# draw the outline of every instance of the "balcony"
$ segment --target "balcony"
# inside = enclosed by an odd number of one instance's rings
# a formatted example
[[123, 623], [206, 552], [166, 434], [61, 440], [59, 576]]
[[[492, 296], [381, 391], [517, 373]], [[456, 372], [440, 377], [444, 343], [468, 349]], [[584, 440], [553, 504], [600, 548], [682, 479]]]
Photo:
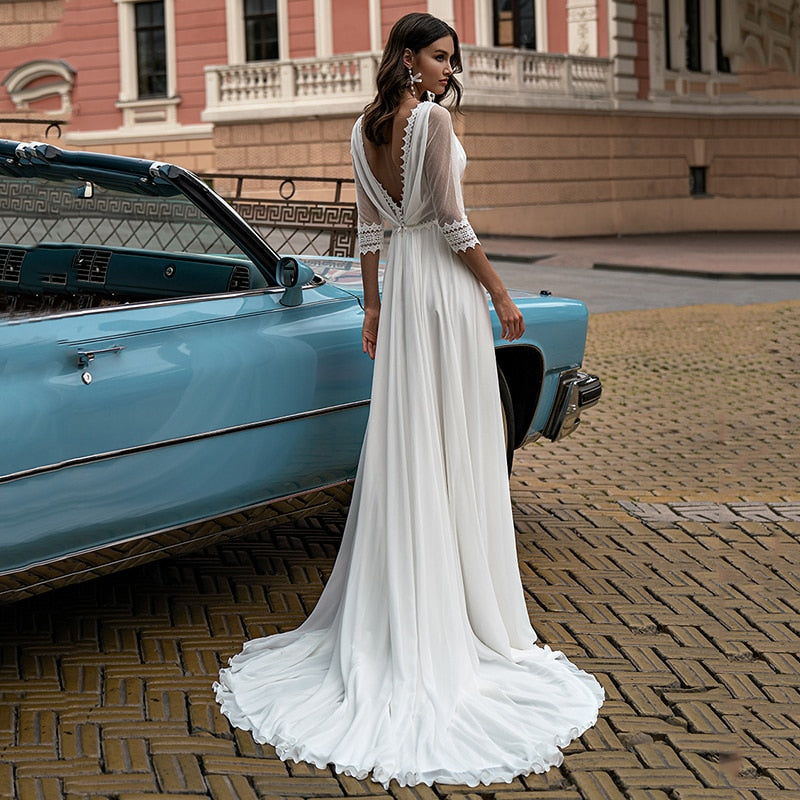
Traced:
[[[206, 67], [206, 108], [202, 118], [208, 122], [224, 122], [358, 113], [374, 95], [380, 53], [359, 53], [351, 55]], [[459, 77], [465, 89], [464, 105], [468, 107], [546, 107], [577, 108], [608, 107], [612, 98], [612, 62], [606, 59], [538, 53], [504, 48], [487, 48], [465, 45], [462, 49], [464, 71]]]

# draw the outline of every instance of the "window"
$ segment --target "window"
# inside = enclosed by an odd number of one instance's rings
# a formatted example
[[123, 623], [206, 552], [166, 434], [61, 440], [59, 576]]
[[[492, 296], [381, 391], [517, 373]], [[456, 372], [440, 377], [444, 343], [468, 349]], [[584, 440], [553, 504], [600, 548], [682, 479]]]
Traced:
[[135, 29], [138, 95], [139, 99], [167, 96], [167, 67], [164, 4], [163, 0], [159, 2], [140, 2], [135, 4]]
[[277, 0], [244, 0], [244, 13], [246, 56], [246, 61], [257, 61], [275, 59], [279, 58], [279, 45]]
[[686, 70], [698, 72], [702, 70], [702, 66], [701, 13], [700, 0], [686, 0], [686, 6], [685, 15], [686, 25], [685, 29], [686, 35]]
[[722, 15], [721, 0], [715, 0], [715, 4], [716, 40], [716, 64], [717, 72], [724, 73], [731, 73], [730, 59], [724, 54], [722, 46]]
[[660, 7], [663, 11], [664, 47], [663, 69], [681, 74], [683, 79], [676, 84], [678, 94], [696, 93], [704, 91], [700, 87], [712, 88], [712, 93], [717, 94], [717, 89], [711, 86], [722, 76], [729, 76], [732, 70], [731, 63], [724, 50], [723, 29], [732, 22], [738, 26], [738, 20], [727, 19], [729, 0], [660, 0]]
[[536, 49], [536, 25], [535, 0], [494, 0], [494, 40], [496, 46], [523, 48], [532, 50]]
[[690, 196], [707, 196], [706, 186], [707, 168], [703, 166], [690, 167], [689, 180]]
[[175, 0], [161, 0], [155, 3], [142, 0], [114, 0], [118, 10], [120, 78], [120, 92], [116, 106], [123, 112], [123, 128], [132, 129], [141, 125], [154, 126], [159, 125], [170, 130], [178, 126], [177, 108], [181, 101], [177, 85], [177, 65], [175, 31]]

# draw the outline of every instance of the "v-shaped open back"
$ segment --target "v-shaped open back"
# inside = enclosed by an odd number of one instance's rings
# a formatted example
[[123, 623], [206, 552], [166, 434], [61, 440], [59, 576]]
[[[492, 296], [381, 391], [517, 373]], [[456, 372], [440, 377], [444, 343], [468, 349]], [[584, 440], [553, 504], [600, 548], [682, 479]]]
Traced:
[[[384, 157], [381, 164], [379, 158], [382, 154], [382, 147], [366, 141], [362, 133], [361, 140], [363, 151], [364, 159], [377, 186], [388, 202], [397, 209], [402, 209], [405, 193], [406, 157], [413, 130], [414, 121], [421, 104], [412, 108], [405, 120], [397, 159], [395, 156], [396, 149], [395, 132], [395, 119], [392, 124], [392, 140], [388, 144], [388, 159]], [[393, 170], [392, 174], [388, 176], [392, 180], [387, 180], [380, 167], [384, 165]], [[399, 184], [399, 197], [391, 192], [392, 184]]]

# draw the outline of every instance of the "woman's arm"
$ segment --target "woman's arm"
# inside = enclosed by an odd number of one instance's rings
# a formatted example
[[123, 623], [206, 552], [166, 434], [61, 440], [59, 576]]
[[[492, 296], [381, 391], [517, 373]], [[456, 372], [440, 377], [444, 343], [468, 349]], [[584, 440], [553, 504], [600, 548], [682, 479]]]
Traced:
[[375, 356], [379, 318], [381, 303], [378, 284], [378, 270], [380, 251], [374, 251], [360, 254], [364, 300], [365, 316], [362, 328], [362, 348], [373, 360]]
[[353, 163], [358, 217], [357, 229], [364, 300], [365, 317], [362, 326], [362, 348], [373, 360], [375, 356], [381, 302], [378, 281], [378, 268], [382, 243], [384, 239], [383, 221], [379, 210], [370, 198], [364, 184], [367, 180], [366, 172], [368, 168], [361, 157], [363, 150], [361, 142], [361, 117], [353, 127], [351, 139], [351, 155]]
[[511, 299], [502, 281], [488, 260], [468, 220], [464, 207], [459, 175], [453, 160], [452, 146], [454, 138], [449, 111], [439, 106], [430, 109], [424, 167], [431, 193], [438, 223], [449, 245], [489, 293], [501, 324], [502, 338], [512, 342], [521, 337], [525, 329], [523, 316]]
[[501, 337], [510, 342], [520, 338], [525, 330], [524, 318], [521, 312], [511, 299], [504, 283], [491, 265], [480, 244], [479, 243], [457, 254], [491, 296], [493, 305], [501, 324]]

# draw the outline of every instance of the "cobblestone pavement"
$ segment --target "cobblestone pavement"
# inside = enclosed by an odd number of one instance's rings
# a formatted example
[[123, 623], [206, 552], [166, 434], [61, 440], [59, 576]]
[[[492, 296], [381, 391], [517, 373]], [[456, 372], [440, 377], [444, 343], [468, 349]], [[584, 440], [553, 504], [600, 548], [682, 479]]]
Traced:
[[523, 795], [550, 800], [770, 800], [800, 796], [800, 493], [798, 489], [800, 302], [743, 307], [706, 306], [592, 316], [585, 366], [604, 376], [605, 396], [575, 435], [559, 444], [535, 444], [518, 455], [512, 482], [522, 575], [532, 618], [542, 640], [560, 649], [602, 681], [608, 696], [598, 725], [569, 747], [562, 768], [493, 787], [382, 788], [301, 764], [287, 766], [241, 731], [233, 733], [214, 705], [209, 686], [220, 664], [239, 649], [243, 640], [296, 626], [315, 602], [333, 562], [344, 517], [336, 512], [206, 551], [47, 595], [0, 609], [0, 798], [26, 800], [253, 798], [391, 797], [401, 800], [522, 800]]

